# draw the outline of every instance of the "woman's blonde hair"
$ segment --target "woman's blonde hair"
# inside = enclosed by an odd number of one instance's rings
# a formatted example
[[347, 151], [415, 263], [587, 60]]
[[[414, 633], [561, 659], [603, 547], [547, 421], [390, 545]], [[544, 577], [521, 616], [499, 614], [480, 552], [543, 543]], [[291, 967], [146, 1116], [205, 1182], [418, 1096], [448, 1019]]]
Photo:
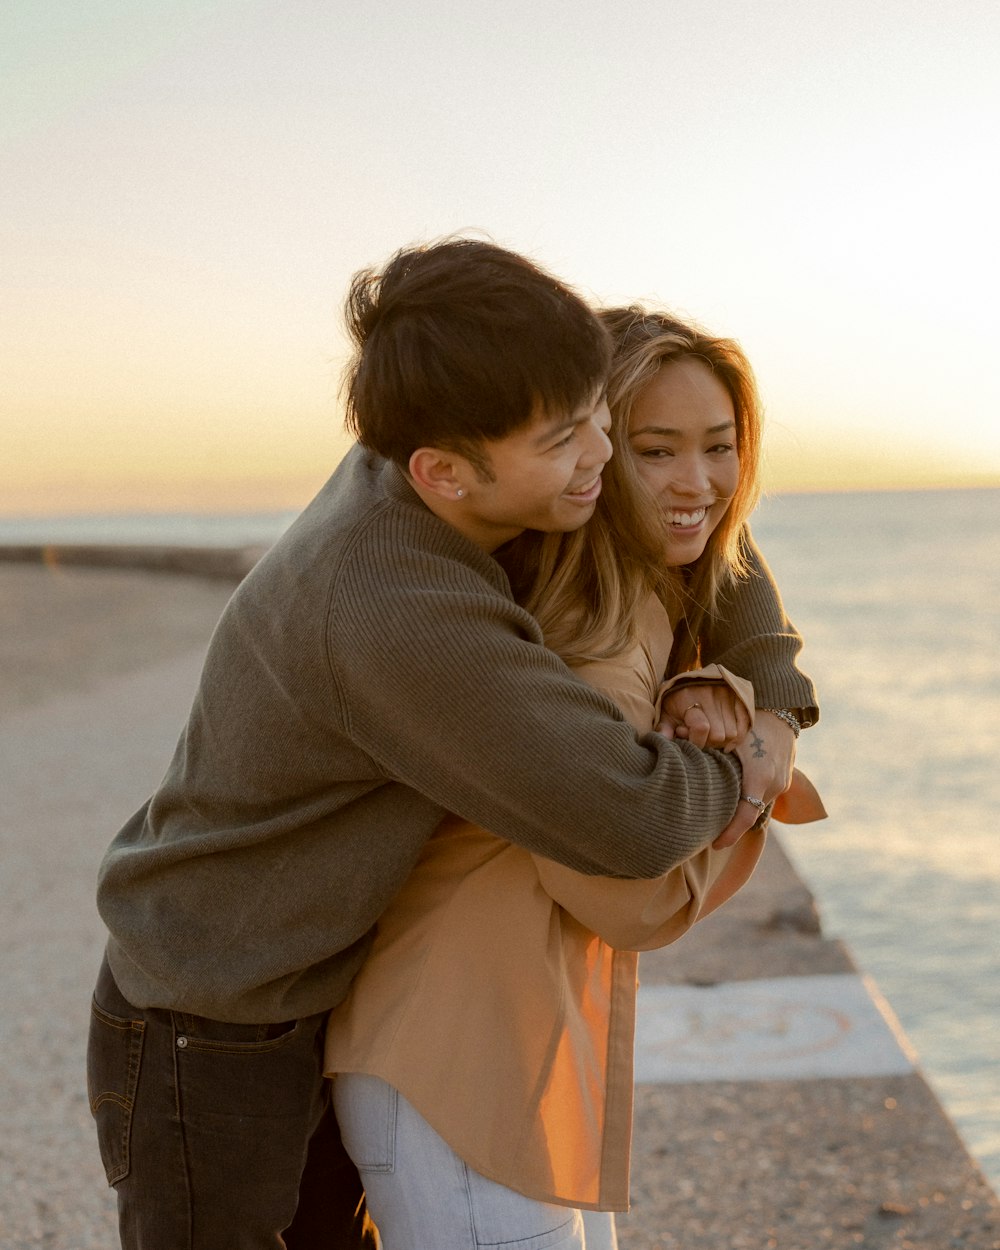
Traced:
[[[548, 646], [572, 664], [618, 655], [634, 641], [638, 611], [651, 593], [659, 595], [677, 631], [671, 667], [675, 672], [698, 664], [699, 640], [706, 618], [718, 610], [720, 594], [732, 578], [746, 575], [745, 524], [760, 494], [761, 407], [750, 364], [736, 342], [711, 336], [668, 315], [633, 306], [606, 310], [598, 314], [612, 336], [614, 351], [608, 385], [613, 457], [603, 471], [603, 488], [593, 518], [579, 530], [566, 534], [525, 533], [498, 554], [510, 576], [516, 598], [539, 620]], [[638, 474], [627, 435], [634, 400], [662, 366], [690, 356], [697, 357], [710, 367], [729, 392], [736, 416], [740, 477], [733, 499], [699, 559], [681, 571], [665, 566], [666, 522], [660, 506]]]
[[541, 533], [528, 530], [496, 554], [509, 575], [515, 598], [535, 616], [544, 633], [546, 645], [572, 665], [619, 655], [633, 643], [639, 610], [653, 592], [670, 607], [678, 603], [675, 577], [662, 561], [667, 532], [660, 508], [651, 506], [638, 490], [631, 455], [615, 455], [603, 470], [601, 494], [593, 516], [581, 529], [568, 533]]

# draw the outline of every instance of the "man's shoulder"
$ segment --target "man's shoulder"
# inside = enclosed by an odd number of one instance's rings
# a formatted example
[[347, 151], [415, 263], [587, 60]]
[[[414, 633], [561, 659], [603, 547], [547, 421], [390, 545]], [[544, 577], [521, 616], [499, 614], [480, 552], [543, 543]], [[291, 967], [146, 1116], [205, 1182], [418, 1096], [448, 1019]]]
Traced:
[[411, 524], [419, 528], [419, 512], [407, 498], [405, 479], [394, 465], [355, 444], [327, 481], [268, 553], [267, 562], [274, 566], [287, 566], [304, 572], [314, 567], [327, 576], [346, 558], [350, 557], [358, 545], [377, 543], [379, 533], [395, 526]]
[[461, 584], [508, 598], [510, 587], [500, 565], [451, 526], [434, 515], [421, 501], [397, 466], [355, 445], [338, 468], [254, 572], [262, 582], [325, 589], [325, 593], [341, 592], [349, 603], [357, 595], [391, 600], [396, 590], [416, 585], [432, 591], [439, 586]]
[[315, 546], [329, 550], [349, 543], [357, 533], [361, 533], [398, 500], [398, 491], [393, 489], [398, 473], [392, 464], [355, 445], [342, 460], [332, 475], [278, 543], [291, 554]]

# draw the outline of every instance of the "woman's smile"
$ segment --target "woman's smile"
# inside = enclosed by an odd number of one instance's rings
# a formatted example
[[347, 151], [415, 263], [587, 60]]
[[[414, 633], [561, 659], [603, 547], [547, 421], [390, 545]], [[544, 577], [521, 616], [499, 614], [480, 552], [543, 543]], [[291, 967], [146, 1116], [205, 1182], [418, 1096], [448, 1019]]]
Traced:
[[684, 566], [699, 558], [726, 511], [739, 482], [740, 466], [734, 405], [728, 391], [706, 364], [693, 356], [664, 364], [638, 395], [632, 407], [629, 424], [629, 444], [639, 475], [658, 501], [666, 521], [667, 563]]
[[665, 513], [668, 524], [673, 528], [691, 529], [696, 528], [702, 524], [707, 514], [708, 505], [703, 505], [695, 509], [667, 509]]

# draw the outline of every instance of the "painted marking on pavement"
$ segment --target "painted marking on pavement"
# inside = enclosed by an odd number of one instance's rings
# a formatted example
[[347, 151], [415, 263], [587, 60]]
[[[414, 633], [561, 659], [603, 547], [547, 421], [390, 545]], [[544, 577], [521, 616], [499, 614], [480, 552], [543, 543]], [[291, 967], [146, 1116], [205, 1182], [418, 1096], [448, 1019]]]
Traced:
[[639, 988], [635, 1080], [642, 1083], [868, 1077], [910, 1074], [915, 1070], [916, 1057], [891, 1009], [870, 979], [852, 973], [733, 982], [707, 987], [680, 985], [644, 985]]

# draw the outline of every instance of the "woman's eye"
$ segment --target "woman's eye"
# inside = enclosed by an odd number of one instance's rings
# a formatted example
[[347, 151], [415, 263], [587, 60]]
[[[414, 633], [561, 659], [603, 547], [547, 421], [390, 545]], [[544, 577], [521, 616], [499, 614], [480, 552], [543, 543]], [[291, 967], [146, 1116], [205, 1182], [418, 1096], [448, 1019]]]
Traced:
[[665, 458], [672, 457], [673, 453], [669, 450], [665, 448], [652, 448], [643, 450], [639, 453], [642, 458], [650, 460], [657, 460]]
[[716, 445], [710, 449], [713, 454], [726, 454], [735, 450], [734, 444], [720, 444]]

